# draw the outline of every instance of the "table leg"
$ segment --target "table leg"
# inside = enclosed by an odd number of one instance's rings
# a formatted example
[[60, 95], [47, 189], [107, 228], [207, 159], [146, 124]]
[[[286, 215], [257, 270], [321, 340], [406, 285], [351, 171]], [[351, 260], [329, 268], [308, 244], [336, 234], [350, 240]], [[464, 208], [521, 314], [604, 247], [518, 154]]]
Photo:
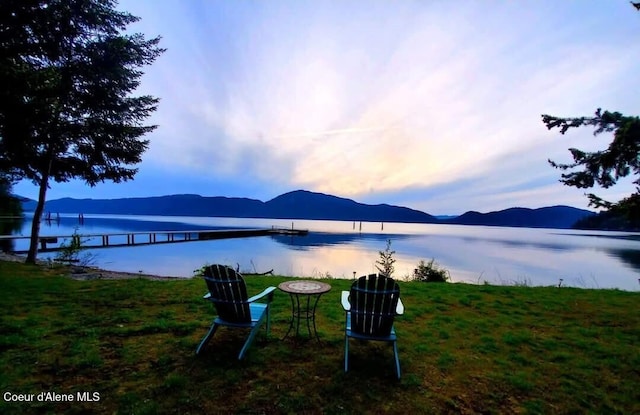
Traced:
[[[317, 341], [320, 342], [316, 326], [316, 310], [319, 299], [320, 298], [322, 294], [318, 294], [315, 299], [315, 300], [311, 316], [312, 316], [313, 324], [313, 328]], [[309, 333], [311, 337], [311, 333], [309, 331]]]
[[294, 298], [294, 294], [290, 294], [291, 306], [291, 316], [289, 328], [287, 332], [282, 339], [282, 340], [286, 339], [289, 334], [293, 328], [295, 323], [294, 322], [296, 313], [295, 310]]
[[296, 322], [296, 339], [299, 335], [299, 330], [301, 314], [300, 313], [301, 311], [300, 306], [299, 295], [295, 295], [296, 299], [297, 310], [294, 315]]

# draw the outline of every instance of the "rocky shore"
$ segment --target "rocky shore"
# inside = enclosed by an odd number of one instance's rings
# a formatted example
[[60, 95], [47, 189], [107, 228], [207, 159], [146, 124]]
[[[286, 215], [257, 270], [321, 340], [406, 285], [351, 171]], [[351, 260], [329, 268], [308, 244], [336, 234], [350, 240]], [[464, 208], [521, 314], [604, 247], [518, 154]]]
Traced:
[[[111, 279], [132, 279], [141, 278], [162, 281], [180, 279], [180, 278], [137, 273], [106, 270], [97, 267], [70, 265], [62, 264], [46, 260], [37, 260], [37, 265], [47, 267], [56, 266], [68, 272], [68, 277], [78, 280]], [[4, 252], [0, 252], [0, 261], [24, 262], [26, 257]]]

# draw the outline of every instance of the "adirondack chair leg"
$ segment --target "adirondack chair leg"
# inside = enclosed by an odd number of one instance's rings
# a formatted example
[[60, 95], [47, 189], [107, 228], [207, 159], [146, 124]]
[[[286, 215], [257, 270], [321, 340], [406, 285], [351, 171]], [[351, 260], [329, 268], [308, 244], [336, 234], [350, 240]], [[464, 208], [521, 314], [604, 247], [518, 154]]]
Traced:
[[397, 378], [400, 379], [401, 375], [399, 358], [398, 354], [397, 343], [395, 340], [393, 343], [394, 354], [395, 358], [396, 370], [397, 374]]
[[204, 347], [215, 333], [218, 327], [218, 325], [219, 324], [213, 323], [208, 332], [201, 342], [196, 351], [196, 354], [199, 354]]
[[250, 346], [252, 342], [260, 328], [260, 324], [259, 324], [252, 328], [250, 333], [238, 356], [238, 360], [242, 360], [246, 352]]
[[270, 327], [270, 308], [271, 308], [268, 304], [266, 311], [266, 336], [268, 339]]
[[344, 361], [344, 368], [345, 374], [348, 370], [348, 364], [349, 344], [349, 340], [348, 336], [345, 335], [345, 342]]

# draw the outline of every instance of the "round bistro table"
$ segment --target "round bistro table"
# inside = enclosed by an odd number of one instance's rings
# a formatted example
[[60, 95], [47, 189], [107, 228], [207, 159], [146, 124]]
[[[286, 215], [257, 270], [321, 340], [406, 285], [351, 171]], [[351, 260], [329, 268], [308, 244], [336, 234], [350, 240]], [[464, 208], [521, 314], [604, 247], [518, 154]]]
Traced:
[[299, 338], [300, 321], [304, 318], [306, 322], [309, 338], [313, 337], [311, 327], [313, 327], [313, 333], [319, 343], [319, 338], [316, 327], [315, 318], [316, 307], [320, 297], [325, 293], [331, 290], [331, 285], [322, 282], [309, 280], [294, 280], [283, 282], [277, 287], [282, 291], [290, 295], [292, 310], [292, 314], [289, 328], [283, 339], [287, 338], [295, 325], [295, 336]]

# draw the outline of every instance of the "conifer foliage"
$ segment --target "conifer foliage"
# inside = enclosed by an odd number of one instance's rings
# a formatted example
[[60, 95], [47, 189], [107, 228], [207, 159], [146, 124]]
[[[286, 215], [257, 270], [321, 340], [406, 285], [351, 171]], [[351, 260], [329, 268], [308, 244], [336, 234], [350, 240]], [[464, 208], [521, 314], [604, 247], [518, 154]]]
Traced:
[[577, 167], [583, 169], [562, 174], [561, 182], [567, 185], [582, 188], [591, 188], [596, 184], [603, 188], [608, 188], [616, 184], [619, 179], [631, 175], [635, 177], [636, 192], [629, 197], [617, 203], [608, 202], [593, 194], [588, 194], [591, 206], [609, 209], [622, 209], [627, 204], [637, 201], [640, 191], [640, 118], [636, 116], [625, 116], [617, 112], [602, 111], [598, 109], [593, 117], [569, 118], [560, 118], [547, 115], [543, 115], [543, 121], [549, 130], [556, 127], [564, 134], [569, 128], [574, 128], [592, 125], [595, 129], [594, 136], [606, 132], [613, 133], [613, 139], [607, 149], [594, 152], [587, 152], [574, 148], [569, 149], [574, 161], [573, 163], [563, 164], [548, 160], [553, 167], [563, 170], [569, 170]]

